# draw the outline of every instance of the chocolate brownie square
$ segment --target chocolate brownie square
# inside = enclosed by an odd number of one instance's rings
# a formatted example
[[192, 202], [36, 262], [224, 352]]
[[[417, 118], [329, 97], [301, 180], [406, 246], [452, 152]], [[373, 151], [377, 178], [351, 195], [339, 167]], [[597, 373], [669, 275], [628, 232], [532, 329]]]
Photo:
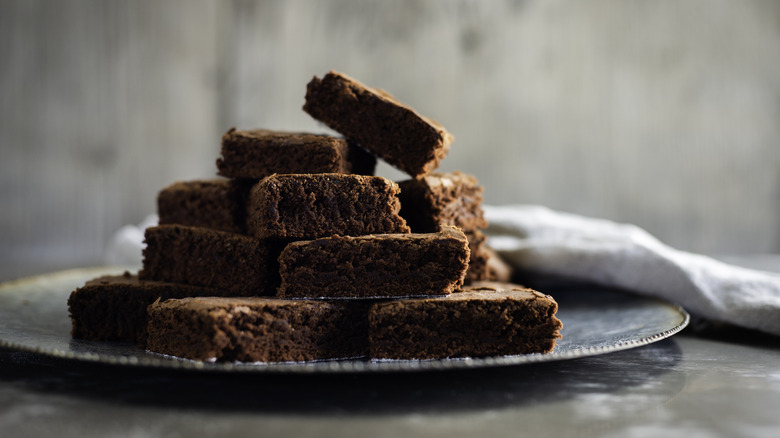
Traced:
[[399, 196], [401, 203], [400, 215], [405, 219], [413, 232], [422, 233], [433, 232], [441, 225], [453, 225], [460, 228], [465, 232], [472, 232], [487, 226], [482, 207], [483, 189], [478, 183], [474, 176], [456, 171], [448, 173], [435, 173], [418, 179], [414, 179], [398, 182], [401, 189]]
[[489, 245], [485, 244], [480, 251], [485, 254], [487, 257], [488, 281], [507, 282], [511, 281], [514, 275], [514, 268], [508, 263], [493, 249]]
[[163, 225], [146, 229], [145, 236], [146, 247], [143, 251], [143, 268], [139, 273], [139, 279], [188, 284], [224, 290], [224, 295], [240, 296], [273, 295], [278, 284], [278, 256], [285, 243], [203, 228], [174, 225]]
[[246, 199], [251, 188], [251, 184], [229, 179], [214, 179], [212, 180], [199, 180], [174, 183], [166, 187], [158, 194], [157, 201], [159, 225], [173, 224], [200, 227], [236, 233], [245, 233], [246, 227]]
[[409, 107], [402, 104], [384, 91], [368, 87], [341, 73], [330, 71], [322, 79], [314, 77], [307, 86], [304, 110], [314, 118], [321, 121], [339, 133], [358, 142], [361, 146], [377, 155], [391, 165], [415, 177], [430, 173], [448, 153], [453, 137], [441, 125], [419, 114]]
[[338, 236], [290, 243], [279, 256], [281, 281], [277, 296], [287, 298], [363, 298], [442, 295], [448, 294], [461, 286], [468, 265], [469, 253], [468, 243], [464, 234], [455, 227], [442, 227], [441, 232], [426, 234], [390, 234], [349, 237]]
[[155, 303], [148, 308], [148, 350], [159, 353], [197, 360], [237, 361], [248, 362], [279, 362], [350, 358], [366, 356], [368, 351], [367, 328], [368, 303], [294, 300], [283, 300], [257, 297], [253, 298], [188, 298]]
[[83, 286], [73, 291], [69, 296], [68, 305], [72, 326], [71, 334], [75, 338], [102, 341], [111, 341], [132, 342], [142, 346], [146, 344], [147, 330], [147, 307], [157, 299], [182, 298], [186, 297], [219, 295], [222, 291], [188, 285], [151, 281], [140, 281], [137, 276], [127, 273], [116, 276], [104, 276], [89, 281]]
[[369, 314], [369, 336], [372, 358], [383, 359], [425, 359], [459, 357], [477, 357], [551, 352], [560, 334], [561, 322], [556, 318], [557, 304], [551, 297], [530, 289], [502, 289], [487, 287], [469, 289], [446, 297], [394, 300], [374, 305]]
[[323, 135], [265, 130], [261, 129], [251, 130], [238, 130], [232, 128], [222, 136], [221, 158], [217, 160], [218, 174], [226, 177], [258, 180], [275, 173], [285, 174], [294, 173], [347, 173], [371, 175], [375, 171], [376, 157], [347, 139]]
[[481, 281], [488, 280], [490, 272], [488, 266], [489, 253], [486, 250], [486, 236], [479, 231], [465, 233], [469, 243], [470, 255], [468, 270], [464, 280], [464, 284], [468, 285], [476, 281]]
[[396, 183], [381, 177], [372, 176], [331, 174], [302, 174], [298, 175], [272, 175], [259, 182], [251, 191], [248, 210], [248, 234], [261, 238], [288, 238], [296, 240], [317, 238], [333, 235], [363, 235], [375, 233], [406, 233], [410, 231], [406, 223], [399, 215], [400, 203], [397, 197], [399, 189]]

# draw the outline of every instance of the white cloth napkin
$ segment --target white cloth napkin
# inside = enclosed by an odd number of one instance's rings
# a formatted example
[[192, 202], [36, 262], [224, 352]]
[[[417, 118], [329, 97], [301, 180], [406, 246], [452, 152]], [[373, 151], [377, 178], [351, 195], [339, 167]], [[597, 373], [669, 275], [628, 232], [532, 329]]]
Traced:
[[490, 225], [487, 231], [489, 245], [514, 267], [622, 288], [639, 294], [662, 298], [680, 305], [695, 315], [773, 334], [780, 335], [780, 275], [733, 266], [711, 258], [674, 249], [662, 243], [645, 231], [635, 226], [558, 212], [542, 206], [521, 205], [517, 206], [485, 206], [486, 217]]
[[143, 257], [142, 253], [144, 245], [144, 235], [146, 228], [157, 225], [158, 221], [158, 217], [155, 213], [146, 217], [142, 222], [137, 225], [125, 225], [115, 232], [106, 247], [103, 258], [105, 263], [112, 266], [122, 266], [132, 269], [141, 269]]

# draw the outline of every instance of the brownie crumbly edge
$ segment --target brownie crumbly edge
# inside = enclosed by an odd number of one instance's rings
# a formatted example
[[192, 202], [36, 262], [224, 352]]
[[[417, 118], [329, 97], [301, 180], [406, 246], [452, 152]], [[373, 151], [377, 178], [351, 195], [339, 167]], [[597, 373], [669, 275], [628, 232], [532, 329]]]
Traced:
[[354, 237], [337, 236], [309, 241], [291, 242], [279, 256], [281, 283], [276, 296], [287, 298], [364, 298], [445, 295], [451, 293], [462, 285], [468, 265], [470, 251], [466, 237], [458, 228], [444, 226], [439, 233], [419, 234], [389, 234]]
[[248, 130], [238, 130], [234, 127], [222, 136], [221, 156], [217, 161], [218, 174], [232, 178], [258, 180], [275, 173], [285, 174], [292, 173], [350, 173], [372, 175], [375, 169], [376, 159], [374, 155], [359, 147], [355, 142], [345, 139], [326, 135], [266, 130], [262, 129]]
[[272, 175], [262, 180], [252, 189], [248, 204], [248, 233], [259, 238], [311, 239], [333, 235], [361, 235], [387, 233], [408, 233], [410, 229], [403, 218], [399, 215], [400, 205], [397, 195], [400, 189], [396, 183], [378, 176], [330, 174], [300, 174], [296, 175]]
[[482, 248], [482, 252], [487, 255], [487, 265], [488, 275], [487, 279], [490, 281], [507, 282], [511, 281], [514, 276], [514, 268], [508, 263], [493, 249], [489, 245], [485, 244]]
[[479, 231], [465, 233], [469, 243], [470, 252], [470, 256], [468, 269], [464, 279], [464, 284], [468, 285], [476, 281], [488, 280], [490, 275], [488, 264], [490, 254], [486, 249], [487, 247], [486, 242], [487, 236]]
[[434, 173], [418, 179], [407, 180], [399, 182], [401, 207], [400, 215], [405, 219], [413, 232], [424, 233], [436, 231], [441, 224], [458, 226], [465, 232], [472, 232], [487, 226], [482, 207], [483, 189], [478, 183], [475, 176], [456, 171], [447, 173]]
[[453, 139], [452, 135], [436, 122], [421, 115], [409, 107], [402, 104], [385, 91], [368, 87], [342, 73], [331, 71], [321, 79], [315, 76], [308, 84], [305, 99], [304, 111], [346, 137], [356, 140], [361, 146], [377, 155], [391, 165], [415, 177], [426, 175], [435, 169], [448, 152]]

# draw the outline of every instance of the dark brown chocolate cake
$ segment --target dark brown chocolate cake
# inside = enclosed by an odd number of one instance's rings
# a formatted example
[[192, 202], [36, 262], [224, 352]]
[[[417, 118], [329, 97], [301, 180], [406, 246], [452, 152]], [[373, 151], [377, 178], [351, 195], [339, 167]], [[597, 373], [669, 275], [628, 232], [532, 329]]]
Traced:
[[352, 139], [390, 164], [414, 177], [425, 175], [433, 171], [448, 152], [453, 138], [441, 125], [419, 114], [407, 106], [403, 105], [386, 92], [368, 87], [341, 73], [331, 71], [321, 79], [314, 77], [308, 85], [303, 109], [313, 117], [345, 136]]
[[363, 356], [368, 353], [367, 330], [367, 303], [342, 301], [338, 302], [255, 298], [189, 298], [155, 303], [149, 307], [148, 349], [154, 352], [198, 360], [266, 362], [305, 361]]
[[458, 357], [477, 357], [551, 352], [560, 334], [561, 322], [556, 318], [557, 304], [551, 297], [529, 289], [502, 290], [497, 288], [481, 287], [469, 289], [444, 297], [398, 300], [376, 304], [371, 310], [369, 316], [369, 334], [372, 358], [412, 359], [424, 359]]
[[488, 280], [490, 279], [490, 273], [488, 265], [490, 254], [486, 249], [486, 236], [479, 231], [475, 231], [466, 233], [469, 244], [470, 252], [469, 266], [464, 280], [464, 284], [468, 285], [474, 282]]
[[318, 173], [347, 173], [372, 175], [376, 164], [376, 157], [346, 139], [323, 135], [265, 130], [238, 130], [231, 128], [222, 138], [221, 158], [217, 160], [218, 173], [225, 177], [258, 180], [275, 173], [283, 174]]
[[67, 301], [72, 324], [71, 334], [75, 338], [102, 341], [113, 341], [132, 342], [142, 346], [146, 344], [147, 332], [147, 307], [157, 299], [182, 298], [186, 297], [219, 295], [221, 291], [188, 285], [151, 281], [140, 281], [137, 276], [126, 272], [124, 275], [99, 277], [88, 282], [83, 286], [73, 291]]
[[398, 184], [401, 189], [399, 196], [401, 203], [400, 214], [407, 222], [412, 232], [425, 233], [437, 231], [440, 225], [451, 225], [459, 227], [465, 232], [472, 232], [487, 226], [482, 208], [483, 188], [479, 186], [474, 176], [455, 171], [448, 173], [436, 173], [417, 179], [403, 181]]
[[177, 182], [166, 187], [159, 193], [157, 201], [159, 224], [177, 224], [211, 229], [236, 233], [245, 233], [246, 227], [246, 201], [251, 185], [234, 180], [224, 179]]
[[360, 235], [386, 233], [405, 233], [410, 231], [406, 223], [399, 215], [400, 203], [397, 197], [399, 189], [396, 183], [382, 177], [374, 176], [330, 174], [302, 174], [298, 175], [274, 175], [264, 179], [254, 187], [250, 195], [248, 229], [249, 234], [262, 238], [310, 239], [335, 235]]
[[490, 281], [507, 282], [511, 282], [514, 276], [514, 268], [504, 260], [501, 257], [498, 253], [485, 243], [480, 251], [487, 256], [487, 267], [488, 275], [487, 279]]
[[389, 234], [352, 237], [334, 237], [290, 243], [282, 252], [279, 258], [281, 269], [281, 285], [278, 290], [278, 297], [292, 298], [347, 297], [356, 298], [443, 295], [451, 293], [461, 285], [468, 265], [469, 255], [468, 243], [464, 234], [455, 227], [442, 227], [442, 232], [426, 234]]
[[273, 295], [278, 284], [278, 266], [277, 257], [285, 243], [281, 242], [201, 228], [176, 225], [162, 225], [146, 229], [145, 237], [146, 247], [143, 251], [143, 268], [139, 273], [139, 279], [188, 284], [225, 290], [224, 295], [240, 296]]

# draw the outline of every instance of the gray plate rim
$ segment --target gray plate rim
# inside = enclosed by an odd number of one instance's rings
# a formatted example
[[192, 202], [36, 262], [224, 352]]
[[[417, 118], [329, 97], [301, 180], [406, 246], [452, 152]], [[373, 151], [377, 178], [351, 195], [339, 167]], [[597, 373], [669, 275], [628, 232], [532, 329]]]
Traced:
[[[227, 363], [189, 360], [156, 354], [137, 349], [133, 352], [127, 347], [131, 354], [110, 354], [45, 347], [31, 343], [18, 342], [0, 338], [0, 347], [62, 359], [115, 366], [125, 366], [145, 368], [189, 370], [209, 372], [252, 373], [353, 373], [412, 372], [500, 367], [567, 360], [605, 354], [639, 347], [666, 339], [682, 331], [690, 323], [690, 315], [680, 306], [657, 298], [637, 297], [648, 302], [653, 302], [680, 315], [679, 323], [649, 335], [633, 337], [606, 345], [597, 345], [550, 353], [476, 358], [457, 358], [422, 360], [368, 360], [362, 359], [283, 363]], [[102, 275], [118, 274], [125, 271], [127, 267], [90, 267], [65, 270], [8, 281], [0, 284], [0, 296], [41, 281], [60, 282], [77, 278], [89, 279]], [[4, 325], [0, 320], [0, 329]]]

